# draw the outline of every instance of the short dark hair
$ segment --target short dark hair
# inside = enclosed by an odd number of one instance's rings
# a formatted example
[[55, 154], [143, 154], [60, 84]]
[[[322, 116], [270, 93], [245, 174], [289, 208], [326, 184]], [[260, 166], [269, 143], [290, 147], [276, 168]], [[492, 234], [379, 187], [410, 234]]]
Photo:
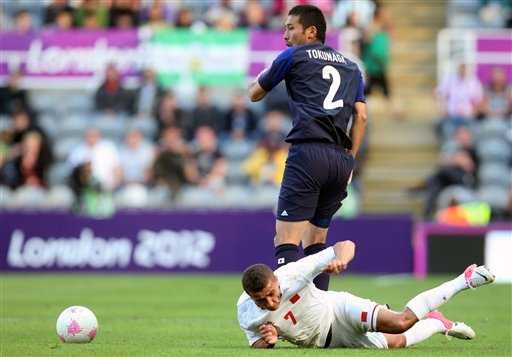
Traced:
[[253, 293], [257, 293], [261, 291], [268, 286], [269, 282], [275, 277], [271, 268], [264, 264], [254, 264], [245, 270], [242, 275], [242, 281], [243, 289], [249, 294]]
[[297, 5], [290, 10], [288, 14], [290, 16], [299, 16], [299, 22], [303, 27], [304, 30], [311, 26], [315, 26], [317, 30], [317, 39], [323, 43], [325, 42], [326, 30], [326, 21], [322, 11], [318, 8], [312, 5]]

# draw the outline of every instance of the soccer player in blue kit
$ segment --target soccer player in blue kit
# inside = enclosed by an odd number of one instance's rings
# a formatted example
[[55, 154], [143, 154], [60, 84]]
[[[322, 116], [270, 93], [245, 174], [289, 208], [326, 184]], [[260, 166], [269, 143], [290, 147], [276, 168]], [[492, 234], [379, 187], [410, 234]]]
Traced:
[[[285, 139], [290, 145], [277, 206], [276, 233], [274, 244], [278, 267], [299, 260], [298, 248], [301, 243], [306, 257], [321, 251], [326, 248], [326, 237], [332, 217], [341, 206], [341, 201], [347, 196], [346, 189], [351, 179], [355, 158], [364, 136], [366, 125], [366, 105], [364, 99], [364, 86], [361, 72], [357, 65], [324, 44], [326, 31], [325, 17], [317, 7], [309, 5], [297, 5], [289, 11], [285, 27], [284, 39], [288, 48], [278, 55], [269, 68], [264, 70], [249, 84], [248, 91], [251, 101], [260, 101], [284, 78], [290, 101], [293, 127]], [[329, 275], [324, 273], [315, 278], [314, 283], [319, 289], [328, 290]], [[347, 130], [351, 115], [353, 124], [348, 135]]]

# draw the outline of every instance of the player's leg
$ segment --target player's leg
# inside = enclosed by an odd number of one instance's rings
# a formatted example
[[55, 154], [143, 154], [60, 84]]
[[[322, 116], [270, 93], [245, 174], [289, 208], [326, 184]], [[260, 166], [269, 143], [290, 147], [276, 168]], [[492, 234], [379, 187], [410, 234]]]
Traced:
[[309, 220], [313, 217], [317, 206], [319, 189], [315, 175], [319, 168], [314, 164], [320, 160], [312, 160], [309, 151], [309, 145], [305, 144], [297, 144], [291, 146], [287, 157], [285, 169], [278, 200], [276, 216], [276, 236], [274, 240], [275, 253], [279, 266], [298, 260], [298, 247], [305, 235]]
[[472, 328], [461, 322], [453, 322], [445, 318], [441, 313], [436, 310], [427, 315], [427, 318], [416, 323], [408, 330], [401, 334], [383, 334], [388, 342], [388, 348], [401, 348], [406, 347], [420, 343], [424, 341], [435, 334], [441, 333], [449, 336], [467, 340], [474, 338], [475, 334]]
[[[302, 241], [305, 255], [311, 255], [320, 252], [326, 248], [326, 238], [332, 218], [342, 205], [341, 202], [347, 197], [347, 193], [346, 189], [348, 180], [354, 166], [354, 160], [352, 156], [345, 151], [330, 147], [324, 148], [321, 144], [319, 148], [313, 148], [312, 152], [318, 151], [327, 158], [328, 164], [324, 165], [326, 168], [326, 174], [323, 178], [322, 185], [318, 199], [317, 207]], [[330, 275], [323, 273], [314, 278], [315, 287], [327, 291], [329, 286]]]
[[400, 333], [404, 332], [410, 328], [419, 320], [427, 316], [430, 312], [435, 310], [459, 292], [469, 288], [473, 289], [479, 286], [494, 282], [494, 277], [485, 266], [477, 267], [474, 263], [466, 269], [460, 276], [437, 287], [422, 293], [418, 295], [406, 304], [406, 308], [401, 312], [395, 312], [390, 310], [380, 309], [377, 318], [377, 331], [387, 333]]
[[495, 279], [494, 275], [484, 266], [477, 266], [474, 264], [467, 268], [463, 273], [456, 278], [441, 285], [418, 295], [406, 304], [406, 308], [410, 310], [420, 319], [424, 318], [429, 313], [435, 310], [458, 293], [467, 289], [474, 289], [479, 286], [492, 283]]
[[[324, 250], [326, 247], [326, 237], [328, 232], [328, 228], [319, 227], [315, 225], [308, 222], [307, 228], [303, 237], [302, 242], [305, 256], [312, 255]], [[313, 281], [317, 288], [326, 291], [328, 290], [330, 278], [330, 275], [325, 273], [320, 273]]]
[[308, 221], [294, 222], [289, 222], [278, 220], [276, 220], [276, 236], [274, 240], [275, 252], [278, 267], [285, 265], [291, 262], [297, 261], [299, 257], [298, 251], [298, 247], [309, 223]]

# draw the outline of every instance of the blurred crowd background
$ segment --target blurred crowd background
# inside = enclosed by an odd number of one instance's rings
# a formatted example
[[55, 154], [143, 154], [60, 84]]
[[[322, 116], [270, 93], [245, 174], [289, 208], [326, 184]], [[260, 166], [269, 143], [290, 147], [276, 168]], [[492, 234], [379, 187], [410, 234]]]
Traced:
[[[109, 216], [119, 209], [235, 209], [274, 208], [288, 150], [284, 138], [291, 125], [286, 90], [281, 85], [261, 103], [249, 103], [244, 88], [218, 88], [199, 85], [191, 92], [180, 87], [162, 86], [152, 67], [142, 70], [135, 85], [125, 83], [115, 64], [106, 64], [97, 88], [87, 91], [31, 89], [24, 85], [23, 68], [11, 68], [9, 78], [2, 83], [0, 121], [0, 192], [2, 209], [73, 209], [76, 213], [99, 217]], [[342, 52], [359, 64], [364, 71], [370, 122], [366, 141], [358, 158], [354, 181], [340, 214], [349, 217], [368, 212], [396, 210], [392, 196], [385, 196], [386, 208], [365, 203], [366, 194], [380, 175], [401, 185], [403, 199], [418, 202], [415, 214], [425, 220], [482, 222], [511, 219], [512, 209], [512, 96], [510, 69], [496, 65], [487, 83], [477, 77], [471, 63], [461, 61], [445, 78], [433, 79], [435, 86], [422, 85], [439, 107], [430, 106], [424, 133], [418, 133], [414, 108], [418, 104], [403, 97], [398, 90], [409, 78], [393, 75], [393, 63], [400, 45], [396, 24], [407, 19], [408, 13], [396, 13], [404, 1], [338, 0], [221, 0], [217, 1], [121, 0], [14, 0], [1, 2], [1, 31], [21, 34], [47, 29], [62, 31], [110, 29], [136, 29], [144, 37], [173, 28], [231, 31], [241, 28], [281, 31], [288, 8], [299, 3], [309, 3], [320, 7], [328, 17], [329, 31], [340, 33]], [[448, 28], [511, 30], [512, 6], [509, 1], [475, 0], [430, 1], [440, 20], [439, 29]], [[372, 162], [389, 160], [376, 143], [384, 138], [407, 143], [407, 134], [394, 128], [416, 129], [416, 136], [433, 135], [435, 156], [428, 156], [427, 170], [405, 182], [403, 172], [371, 169]], [[410, 152], [404, 145], [390, 155], [403, 163]], [[398, 136], [392, 137], [375, 122], [386, 123]], [[414, 61], [416, 55], [412, 50], [401, 61]], [[411, 163], [425, 159], [410, 157]]]

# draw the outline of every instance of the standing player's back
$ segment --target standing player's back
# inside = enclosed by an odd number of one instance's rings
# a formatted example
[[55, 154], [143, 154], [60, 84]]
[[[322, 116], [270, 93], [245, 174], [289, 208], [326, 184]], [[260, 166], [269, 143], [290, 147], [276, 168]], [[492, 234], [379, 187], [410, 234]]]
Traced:
[[349, 120], [352, 114], [354, 102], [358, 100], [363, 100], [363, 90], [362, 75], [357, 65], [344, 57], [330, 47], [317, 42], [288, 48], [277, 57], [275, 62], [281, 62], [262, 82], [264, 89], [267, 82], [271, 86], [276, 85], [275, 81], [284, 78], [286, 82], [294, 124], [293, 130], [288, 134], [287, 141], [291, 143], [305, 141], [325, 141], [346, 147], [346, 132]]

